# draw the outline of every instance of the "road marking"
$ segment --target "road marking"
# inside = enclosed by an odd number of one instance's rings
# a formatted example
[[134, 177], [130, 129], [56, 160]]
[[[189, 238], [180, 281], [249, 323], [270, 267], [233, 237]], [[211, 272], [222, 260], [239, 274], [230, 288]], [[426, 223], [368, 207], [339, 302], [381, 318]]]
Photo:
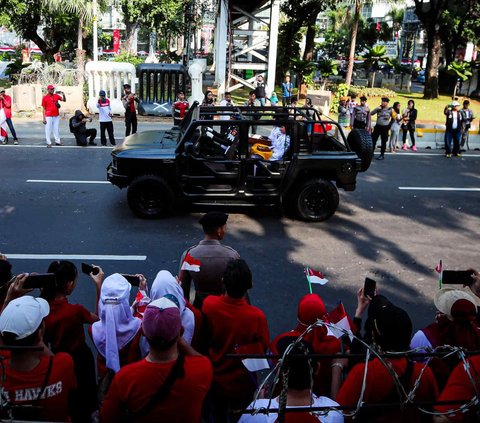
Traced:
[[148, 256], [140, 255], [94, 255], [64, 254], [14, 254], [4, 253], [8, 259], [39, 260], [85, 260], [98, 261], [102, 260], [111, 261], [145, 261]]
[[[46, 148], [46, 144], [19, 144], [17, 145], [1, 145], [0, 148], [40, 148], [44, 149]], [[70, 149], [86, 149], [87, 147], [87, 146], [86, 146], [65, 145], [61, 146], [53, 146], [53, 148]], [[113, 149], [113, 146], [88, 146], [88, 151], [89, 150], [94, 149]]]
[[[386, 152], [385, 154], [394, 156], [398, 157], [405, 156], [433, 156], [444, 157], [445, 153], [440, 151], [438, 153], [434, 153], [412, 152], [405, 152], [400, 152], [394, 153]], [[480, 158], [480, 154], [465, 154], [463, 152], [461, 158], [472, 157]], [[380, 152], [376, 151], [374, 152], [378, 153]]]
[[30, 183], [47, 183], [68, 184], [110, 184], [110, 182], [106, 181], [102, 181], [72, 180], [32, 180], [30, 179], [25, 182]]
[[411, 190], [432, 191], [455, 191], [462, 192], [460, 191], [467, 192], [480, 192], [480, 188], [473, 188], [451, 187], [398, 187], [399, 190]]

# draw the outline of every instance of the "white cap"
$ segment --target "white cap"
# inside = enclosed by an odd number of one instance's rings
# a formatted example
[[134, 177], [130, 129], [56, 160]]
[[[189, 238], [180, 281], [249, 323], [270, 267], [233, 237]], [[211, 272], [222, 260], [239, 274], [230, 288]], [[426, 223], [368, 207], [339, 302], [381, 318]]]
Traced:
[[0, 316], [0, 333], [8, 332], [17, 335], [15, 339], [18, 340], [24, 339], [34, 333], [39, 327], [45, 317], [49, 314], [50, 308], [48, 302], [41, 298], [37, 298], [30, 296], [22, 296], [22, 297], [12, 300], [6, 307]]
[[471, 295], [464, 290], [452, 288], [442, 288], [435, 293], [434, 299], [434, 303], [437, 308], [441, 313], [446, 314], [451, 319], [451, 309], [455, 302], [462, 299], [467, 300], [473, 304], [476, 308], [476, 303], [474, 297], [473, 299], [473, 294]]
[[459, 106], [460, 106], [460, 103], [456, 101], [453, 101], [452, 103], [452, 107]]

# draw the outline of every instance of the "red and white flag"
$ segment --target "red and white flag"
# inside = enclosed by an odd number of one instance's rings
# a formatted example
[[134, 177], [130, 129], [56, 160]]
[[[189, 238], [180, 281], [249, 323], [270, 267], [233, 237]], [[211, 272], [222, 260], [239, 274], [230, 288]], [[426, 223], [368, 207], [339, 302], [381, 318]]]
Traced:
[[307, 267], [307, 268], [304, 269], [307, 279], [310, 284], [317, 284], [324, 285], [328, 283], [328, 279], [320, 272], [313, 269]]
[[351, 341], [353, 339], [352, 326], [349, 318], [342, 303], [340, 303], [337, 307], [328, 313], [327, 317], [328, 323], [335, 324], [336, 328], [327, 327], [327, 335], [333, 336], [338, 339], [342, 337], [346, 333], [340, 329], [342, 329], [348, 332]]
[[189, 252], [187, 252], [186, 257], [185, 255], [184, 261], [181, 267], [181, 270], [185, 270], [195, 272], [200, 272], [200, 268], [201, 264], [200, 260], [196, 259], [195, 258], [191, 256]]

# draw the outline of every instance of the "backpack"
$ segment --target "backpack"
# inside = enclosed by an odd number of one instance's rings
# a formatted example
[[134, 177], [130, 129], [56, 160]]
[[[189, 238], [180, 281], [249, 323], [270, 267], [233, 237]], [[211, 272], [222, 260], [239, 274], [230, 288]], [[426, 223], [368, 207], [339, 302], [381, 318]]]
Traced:
[[75, 133], [75, 129], [73, 125], [73, 121], [75, 118], [75, 116], [72, 116], [69, 120], [69, 129], [71, 133]]

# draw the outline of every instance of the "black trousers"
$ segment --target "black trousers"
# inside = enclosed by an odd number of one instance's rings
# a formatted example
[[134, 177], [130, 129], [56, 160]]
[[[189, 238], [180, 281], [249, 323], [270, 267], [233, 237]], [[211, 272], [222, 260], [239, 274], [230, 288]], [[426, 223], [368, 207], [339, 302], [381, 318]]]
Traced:
[[403, 136], [403, 144], [407, 143], [406, 142], [407, 137], [407, 133], [409, 133], [411, 138], [412, 146], [415, 146], [415, 126], [413, 126], [409, 124], [402, 126]]
[[101, 144], [105, 146], [107, 142], [106, 137], [106, 132], [108, 132], [108, 134], [109, 140], [111, 145], [115, 145], [114, 132], [113, 122], [109, 121], [111, 122], [100, 122], [101, 142]]
[[136, 112], [131, 112], [130, 110], [126, 110], [125, 115], [125, 123], [126, 129], [125, 136], [136, 133], [137, 131], [137, 117]]
[[86, 131], [82, 133], [74, 133], [76, 140], [77, 145], [82, 146], [86, 146], [87, 144], [87, 138], [89, 138], [88, 143], [92, 144], [96, 136], [97, 132], [98, 131], [94, 128], [88, 128], [90, 129], [86, 129]]
[[374, 146], [374, 150], [375, 150], [378, 138], [380, 137], [381, 139], [381, 156], [385, 153], [387, 141], [388, 141], [389, 126], [387, 125], [380, 125], [376, 124], [374, 128], [372, 135], [372, 138]]

